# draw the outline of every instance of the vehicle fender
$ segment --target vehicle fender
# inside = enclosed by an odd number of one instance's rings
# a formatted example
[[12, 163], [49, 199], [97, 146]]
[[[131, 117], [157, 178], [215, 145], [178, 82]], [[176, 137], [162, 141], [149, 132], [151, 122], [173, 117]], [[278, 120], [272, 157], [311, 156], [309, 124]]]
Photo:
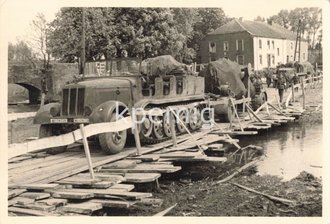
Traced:
[[36, 124], [42, 124], [49, 123], [49, 119], [60, 115], [61, 108], [61, 104], [59, 103], [50, 103], [41, 107], [37, 112], [35, 117], [34, 118], [33, 123]]
[[116, 113], [116, 111], [124, 116], [126, 116], [128, 113], [128, 107], [123, 103], [119, 101], [115, 101], [111, 100], [112, 101], [107, 101], [101, 104], [95, 108], [94, 109], [89, 117], [91, 123], [98, 123], [105, 122], [109, 121], [113, 113]]

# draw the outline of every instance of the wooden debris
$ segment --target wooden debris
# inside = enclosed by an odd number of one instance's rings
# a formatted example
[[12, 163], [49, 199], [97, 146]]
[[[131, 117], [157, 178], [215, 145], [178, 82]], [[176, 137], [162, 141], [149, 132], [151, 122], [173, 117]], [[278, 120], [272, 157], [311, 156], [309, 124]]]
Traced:
[[283, 203], [285, 204], [290, 203], [294, 203], [296, 202], [291, 200], [278, 197], [263, 193], [250, 188], [244, 186], [236, 183], [229, 183], [238, 187], [254, 193], [257, 194], [261, 195], [271, 200]]
[[22, 194], [19, 196], [32, 199], [37, 200], [48, 198], [50, 197], [50, 194], [48, 193], [31, 192], [27, 192]]
[[52, 195], [55, 198], [75, 199], [86, 199], [93, 198], [94, 196], [93, 192], [89, 192], [83, 191], [85, 192], [72, 191], [68, 191], [72, 189], [68, 189], [65, 191], [53, 192]]
[[168, 213], [175, 207], [176, 207], [177, 203], [174, 204], [174, 205], [158, 213], [152, 216], [164, 216]]
[[101, 203], [87, 202], [82, 202], [84, 203], [73, 204], [69, 204], [65, 206], [61, 207], [61, 211], [82, 214], [90, 215], [95, 211], [102, 209], [102, 205]]
[[259, 160], [257, 159], [255, 160], [254, 160], [246, 164], [240, 168], [232, 174], [225, 178], [216, 182], [216, 184], [221, 184], [225, 182], [226, 182], [231, 179], [238, 174], [243, 171], [253, 166], [255, 166], [255, 165]]

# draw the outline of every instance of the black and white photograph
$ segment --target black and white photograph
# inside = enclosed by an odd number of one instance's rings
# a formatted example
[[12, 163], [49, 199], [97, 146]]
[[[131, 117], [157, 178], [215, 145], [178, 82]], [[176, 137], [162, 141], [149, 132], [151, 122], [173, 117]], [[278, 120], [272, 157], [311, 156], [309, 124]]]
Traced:
[[288, 218], [291, 223], [330, 223], [328, 206], [326, 202], [329, 160], [325, 135], [327, 98], [325, 93], [329, 59], [328, 16], [330, 3], [326, 0], [250, 0], [157, 3], [149, 1], [134, 2], [94, 1], [77, 1], [5, 0], [0, 3], [1, 77], [2, 127], [1, 178], [1, 219], [6, 223], [22, 222], [21, 217], [48, 217], [55, 222], [58, 217], [82, 218], [86, 217], [106, 217], [109, 222], [117, 217], [128, 219], [132, 217], [153, 217], [160, 221], [169, 217], [191, 218], [201, 217], [216, 220], [223, 218], [258, 217]]

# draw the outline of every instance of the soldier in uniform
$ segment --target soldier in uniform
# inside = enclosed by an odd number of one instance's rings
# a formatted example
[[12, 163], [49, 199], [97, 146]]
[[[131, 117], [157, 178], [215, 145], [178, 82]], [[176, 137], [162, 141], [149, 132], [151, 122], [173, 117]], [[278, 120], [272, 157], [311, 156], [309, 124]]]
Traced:
[[282, 103], [283, 99], [283, 96], [286, 84], [286, 80], [282, 73], [279, 73], [278, 79], [277, 82], [277, 86], [279, 94], [280, 99], [280, 103]]

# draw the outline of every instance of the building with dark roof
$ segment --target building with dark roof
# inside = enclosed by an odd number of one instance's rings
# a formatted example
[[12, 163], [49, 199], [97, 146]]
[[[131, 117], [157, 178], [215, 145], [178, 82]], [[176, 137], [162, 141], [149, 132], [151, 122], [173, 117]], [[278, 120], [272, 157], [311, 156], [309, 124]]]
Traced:
[[[201, 63], [207, 63], [216, 60], [219, 58], [227, 58], [236, 62], [242, 65], [247, 65], [249, 62], [255, 70], [260, 70], [267, 67], [276, 67], [276, 65], [294, 60], [294, 54], [296, 38], [296, 34], [276, 24], [270, 25], [264, 22], [250, 21], [239, 19], [234, 19], [206, 35], [206, 36], [201, 43], [200, 51]], [[308, 49], [308, 45], [306, 41], [302, 39], [300, 47], [300, 61], [307, 61]]]

